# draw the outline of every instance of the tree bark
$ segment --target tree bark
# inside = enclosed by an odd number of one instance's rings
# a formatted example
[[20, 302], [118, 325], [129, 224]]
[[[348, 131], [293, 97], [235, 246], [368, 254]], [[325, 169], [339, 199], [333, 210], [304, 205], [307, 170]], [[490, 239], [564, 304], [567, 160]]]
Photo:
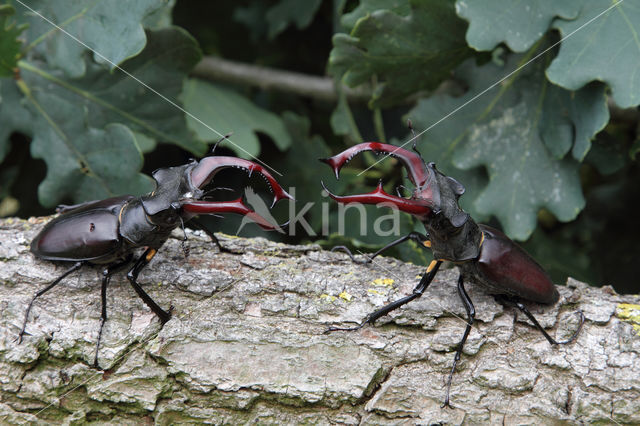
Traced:
[[70, 265], [37, 260], [29, 251], [29, 243], [48, 218], [0, 220], [0, 423], [63, 423], [97, 421], [112, 423], [148, 423], [170, 424], [178, 422], [366, 424], [495, 423], [640, 423], [640, 296], [618, 295], [609, 287], [593, 288], [572, 279], [559, 289], [562, 298], [555, 306], [527, 305], [553, 337], [567, 338], [578, 325], [577, 309], [583, 310], [587, 320], [575, 344], [553, 348], [527, 320], [471, 284], [466, 287], [478, 314], [451, 386], [452, 408], [442, 408], [445, 381], [465, 325], [466, 312], [456, 293], [457, 268], [442, 270], [422, 297], [359, 331], [323, 334], [330, 324], [355, 325], [374, 309], [411, 292], [424, 268], [384, 257], [369, 265], [355, 265], [343, 254], [323, 251], [316, 245], [286, 245], [265, 240], [219, 236], [222, 244], [234, 253], [222, 253], [201, 233], [188, 231], [190, 255], [185, 259], [179, 238], [171, 238], [140, 276], [139, 283], [163, 309], [173, 306], [173, 318], [163, 326], [132, 290], [123, 272], [113, 276], [108, 293], [108, 314], [99, 354], [99, 369], [92, 366], [100, 318], [100, 268], [84, 267], [35, 302], [22, 344], [15, 342], [30, 298]]

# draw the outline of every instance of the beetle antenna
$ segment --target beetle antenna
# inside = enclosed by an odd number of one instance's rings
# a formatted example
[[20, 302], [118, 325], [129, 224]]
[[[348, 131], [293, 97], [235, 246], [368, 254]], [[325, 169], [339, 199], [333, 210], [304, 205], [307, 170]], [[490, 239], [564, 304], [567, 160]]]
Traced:
[[220, 190], [232, 192], [235, 191], [233, 188], [225, 187], [216, 187], [206, 191], [203, 195], [203, 197], [208, 196], [214, 192]]
[[401, 184], [396, 187], [396, 192], [399, 197], [404, 198], [404, 196], [401, 192], [401, 190], [409, 190], [403, 185]]
[[214, 155], [216, 149], [221, 142], [233, 135], [233, 132], [230, 132], [220, 138], [214, 145], [210, 152], [211, 155]]
[[181, 244], [185, 259], [187, 259], [188, 258], [190, 253], [190, 249], [188, 245], [186, 244], [187, 240], [187, 236], [185, 227], [184, 222], [181, 216], [178, 216], [179, 220], [180, 218], [181, 228], [182, 228], [184, 237], [181, 243]]
[[420, 157], [422, 160], [422, 154], [418, 151], [417, 146], [417, 139], [412, 123], [411, 119], [407, 119], [407, 126], [411, 132], [413, 137], [413, 141], [412, 148]]

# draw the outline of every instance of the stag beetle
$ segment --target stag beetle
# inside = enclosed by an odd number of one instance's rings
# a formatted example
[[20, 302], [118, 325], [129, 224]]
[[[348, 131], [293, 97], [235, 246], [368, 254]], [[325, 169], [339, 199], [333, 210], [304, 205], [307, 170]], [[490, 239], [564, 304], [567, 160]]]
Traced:
[[352, 203], [375, 204], [384, 202], [412, 215], [421, 221], [427, 231], [426, 235], [413, 232], [385, 246], [365, 261], [358, 261], [346, 247], [338, 246], [333, 248], [344, 250], [356, 263], [367, 263], [388, 248], [409, 240], [417, 241], [420, 247], [432, 249], [434, 259], [411, 294], [388, 304], [370, 314], [358, 326], [350, 328], [331, 327], [325, 332], [357, 330], [422, 295], [432, 281], [444, 260], [452, 261], [458, 265], [460, 272], [456, 288], [467, 313], [468, 321], [463, 335], [457, 347], [452, 367], [447, 379], [444, 406], [450, 407], [450, 392], [452, 377], [475, 318], [475, 308], [464, 287], [465, 280], [470, 280], [481, 285], [488, 292], [503, 302], [516, 307], [525, 314], [551, 345], [562, 345], [575, 341], [584, 321], [584, 315], [579, 310], [580, 324], [577, 330], [568, 340], [559, 342], [551, 337], [522, 303], [522, 299], [543, 304], [555, 304], [559, 298], [559, 293], [545, 271], [526, 252], [503, 233], [487, 225], [478, 224], [458, 205], [458, 199], [465, 191], [464, 186], [455, 179], [440, 172], [432, 162], [426, 163], [414, 145], [414, 153], [397, 146], [375, 142], [368, 142], [356, 145], [335, 156], [320, 160], [331, 166], [338, 180], [340, 169], [356, 155], [364, 151], [387, 154], [398, 159], [408, 172], [408, 177], [415, 188], [410, 198], [391, 195], [385, 192], [380, 181], [376, 190], [365, 194], [346, 196], [338, 196], [331, 193], [322, 182], [322, 186], [332, 199], [345, 204]]
[[[152, 175], [157, 187], [154, 191], [140, 197], [128, 195], [69, 206], [60, 206], [58, 210], [61, 215], [48, 222], [31, 243], [30, 250], [36, 257], [50, 261], [71, 261], [75, 262], [69, 269], [36, 294], [28, 305], [18, 341], [22, 341], [30, 311], [35, 300], [57, 285], [66, 277], [86, 264], [103, 265], [101, 295], [101, 320], [94, 361], [96, 368], [103, 326], [107, 319], [106, 304], [106, 293], [110, 278], [114, 273], [130, 264], [137, 248], [145, 248], [144, 252], [135, 262], [127, 274], [127, 278], [138, 295], [157, 316], [163, 325], [170, 319], [171, 314], [159, 307], [137, 282], [137, 278], [142, 269], [148, 264], [168, 238], [172, 231], [199, 214], [234, 213], [246, 216], [265, 229], [276, 229], [277, 225], [272, 224], [243, 203], [242, 198], [231, 201], [206, 201], [205, 197], [210, 191], [205, 192], [205, 188], [220, 170], [232, 167], [246, 170], [250, 176], [255, 171], [265, 179], [274, 196], [273, 204], [282, 199], [293, 199], [262, 166], [247, 160], [223, 156], [207, 156], [199, 161], [195, 160], [181, 166], [157, 169]], [[222, 248], [211, 232], [217, 245]]]

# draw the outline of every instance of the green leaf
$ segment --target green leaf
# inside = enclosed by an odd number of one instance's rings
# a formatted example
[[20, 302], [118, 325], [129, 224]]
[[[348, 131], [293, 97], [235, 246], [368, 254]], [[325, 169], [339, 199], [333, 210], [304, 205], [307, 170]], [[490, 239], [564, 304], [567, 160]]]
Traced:
[[570, 149], [574, 158], [579, 161], [583, 160], [591, 148], [591, 140], [597, 132], [603, 129], [609, 120], [609, 112], [606, 102], [604, 86], [599, 83], [593, 83], [575, 92], [560, 89], [553, 85], [546, 95], [541, 125], [541, 137], [549, 150], [556, 158], [561, 159]]
[[378, 10], [388, 10], [400, 16], [408, 16], [411, 12], [409, 0], [361, 0], [358, 6], [350, 12], [345, 14], [341, 18], [341, 23], [349, 32], [354, 28], [358, 20], [365, 17]]
[[295, 24], [297, 28], [301, 30], [305, 28], [309, 25], [323, 0], [308, 0], [304, 1], [294, 0], [280, 0], [277, 4], [269, 9], [266, 14], [266, 20], [268, 24], [268, 35], [269, 39], [273, 39], [290, 25]]
[[[40, 40], [35, 46], [36, 51], [45, 58], [50, 67], [62, 69], [68, 76], [77, 77], [83, 76], [86, 70], [83, 56], [89, 47], [96, 52], [93, 56], [96, 62], [114, 68], [111, 63], [118, 64], [142, 51], [147, 41], [141, 22], [166, 8], [166, 0], [139, 0], [127, 3], [125, 11], [120, 0], [104, 0], [91, 2], [72, 0], [60, 0], [54, 1], [36, 0], [28, 2], [30, 7], [38, 13], [33, 13], [17, 2], [16, 9], [22, 13], [24, 22], [29, 24], [28, 37], [29, 41]], [[47, 22], [43, 17], [61, 27], [68, 33], [80, 40], [84, 45]]]
[[555, 283], [562, 284], [566, 282], [568, 276], [586, 282], [594, 282], [593, 278], [596, 276], [592, 259], [586, 252], [586, 250], [575, 242], [580, 240], [579, 227], [571, 224], [556, 235], [546, 233], [538, 228], [523, 245], [525, 249], [547, 271]]
[[[9, 133], [16, 130], [32, 136], [32, 156], [44, 159], [48, 167], [47, 176], [39, 188], [39, 199], [44, 206], [52, 206], [69, 196], [77, 202], [125, 193], [141, 194], [152, 188], [151, 179], [139, 173], [143, 158], [130, 128], [156, 140], [172, 142], [196, 153], [203, 153], [207, 144], [195, 139], [188, 130], [184, 116], [177, 108], [121, 71], [112, 72], [88, 60], [86, 75], [79, 79], [66, 79], [60, 71], [52, 70], [40, 62], [19, 61], [22, 79], [17, 81], [3, 80], [0, 89], [10, 103], [0, 103], [0, 122], [7, 123], [0, 134], [0, 139], [4, 145]], [[168, 99], [175, 99], [182, 90], [182, 83], [186, 74], [199, 59], [200, 53], [194, 40], [177, 27], [148, 33], [148, 43], [142, 54], [123, 63], [123, 68], [136, 78], [157, 89]], [[27, 99], [21, 102], [18, 87]], [[29, 107], [30, 113], [26, 117], [23, 105]]]
[[123, 193], [140, 194], [150, 191], [153, 187], [151, 179], [139, 172], [143, 162], [141, 154], [137, 147], [133, 134], [127, 127], [120, 124], [111, 124], [99, 129], [88, 126], [88, 111], [85, 107], [44, 91], [34, 90], [29, 99], [34, 112], [33, 131], [33, 140], [31, 144], [32, 157], [43, 159], [47, 164], [47, 176], [38, 189], [39, 201], [46, 207], [54, 206], [65, 198], [71, 198], [76, 202], [105, 198]]
[[[309, 135], [311, 124], [309, 119], [288, 111], [283, 114], [282, 118], [291, 139], [295, 140], [287, 152], [284, 161], [285, 167], [283, 180], [295, 187], [296, 208], [303, 209], [307, 202], [315, 203], [305, 216], [315, 232], [320, 232], [322, 224], [322, 203], [332, 202], [327, 197], [322, 195], [323, 190], [320, 182], [323, 178], [328, 179], [332, 177], [331, 169], [317, 159], [330, 157], [331, 153], [321, 135]], [[303, 160], [304, 166], [300, 166]]]
[[638, 2], [631, 1], [619, 2], [610, 10], [599, 17], [597, 16], [612, 6], [612, 2], [605, 0], [577, 0], [573, 3], [581, 6], [581, 11], [576, 19], [568, 21], [560, 19], [556, 20], [553, 26], [561, 32], [563, 38], [572, 35], [562, 42], [559, 52], [547, 71], [547, 76], [552, 82], [571, 90], [575, 90], [594, 80], [602, 81], [610, 85], [613, 100], [621, 107], [626, 108], [640, 104], [640, 74], [638, 70], [640, 66], [640, 7]]
[[144, 134], [134, 132], [135, 140], [137, 145], [139, 149], [142, 153], [148, 153], [154, 151], [158, 143], [153, 139], [149, 137]]
[[[537, 211], [545, 207], [563, 221], [572, 220], [584, 206], [578, 172], [579, 163], [571, 158], [559, 158], [566, 147], [584, 146], [608, 121], [603, 85], [586, 88], [573, 94], [549, 83], [544, 76], [545, 60], [535, 61], [507, 79], [499, 88], [473, 99], [497, 80], [528, 60], [536, 51], [532, 50], [527, 56], [515, 55], [508, 58], [504, 69], [492, 63], [479, 67], [468, 60], [455, 74], [467, 83], [471, 89], [459, 99], [444, 95], [421, 101], [409, 116], [423, 128], [428, 128], [436, 120], [468, 102], [462, 109], [427, 132], [428, 141], [419, 145], [427, 161], [438, 161], [441, 169], [459, 179], [467, 188], [466, 198], [475, 198], [473, 205], [475, 212], [486, 215], [495, 214], [511, 237], [522, 240], [527, 238], [535, 227]], [[477, 167], [485, 167], [490, 178], [486, 185], [478, 174]], [[576, 129], [575, 133], [563, 131], [568, 124]], [[548, 148], [557, 144], [564, 148], [552, 151]], [[454, 167], [465, 169], [467, 174], [454, 171]]]
[[264, 18], [269, 5], [265, 2], [261, 0], [250, 0], [247, 6], [239, 6], [234, 9], [232, 18], [235, 21], [245, 26], [253, 43], [256, 43], [264, 39], [268, 30], [268, 24]]
[[450, 71], [472, 53], [464, 41], [464, 32], [467, 24], [455, 14], [453, 1], [435, 0], [409, 0], [412, 12], [407, 16], [401, 16], [389, 10], [378, 10], [358, 20], [350, 35], [336, 34], [333, 38], [334, 47], [331, 52], [329, 62], [330, 70], [333, 75], [344, 75], [343, 80], [347, 85], [354, 87], [370, 81], [374, 75], [379, 81], [371, 101], [372, 106], [388, 105], [400, 101], [417, 91], [434, 89], [445, 79], [449, 77]]
[[629, 151], [629, 156], [634, 162], [638, 156], [640, 152], [640, 139], [636, 139], [633, 143]]
[[584, 160], [596, 168], [601, 175], [610, 175], [622, 169], [629, 161], [629, 157], [625, 151], [626, 147], [620, 143], [620, 136], [605, 131], [598, 134], [597, 138], [593, 142], [592, 148], [587, 156]]
[[18, 25], [14, 22], [10, 22], [8, 18], [15, 14], [15, 9], [10, 5], [0, 5], [0, 77], [12, 76], [14, 68], [17, 66], [17, 61], [19, 57], [22, 43], [18, 38], [22, 32], [26, 29], [26, 25]]
[[[379, 233], [377, 227], [388, 232], [392, 222], [389, 216], [393, 212], [389, 209], [372, 206], [364, 206], [365, 212], [362, 217], [357, 207], [349, 207], [341, 215], [339, 205], [325, 194], [320, 184], [322, 180], [335, 194], [343, 194], [367, 192], [371, 189], [366, 187], [367, 180], [365, 174], [358, 176], [359, 170], [352, 167], [346, 167], [341, 171], [340, 179], [336, 180], [330, 167], [317, 160], [333, 155], [319, 135], [310, 135], [310, 120], [291, 112], [284, 112], [283, 117], [284, 122], [294, 141], [285, 158], [286, 172], [282, 182], [295, 183], [296, 212], [308, 208], [304, 216], [314, 231], [336, 243], [342, 241], [359, 248], [376, 249], [393, 240], [412, 231], [412, 225], [410, 217], [397, 211], [398, 223], [397, 235], [385, 235], [385, 232]], [[338, 231], [344, 238], [329, 237]], [[303, 231], [300, 224], [296, 231]], [[304, 158], [304, 167], [299, 166]], [[383, 216], [389, 218], [383, 221]], [[307, 203], [312, 203], [310, 207]]]
[[214, 141], [223, 135], [232, 132], [232, 136], [222, 143], [234, 150], [238, 155], [245, 157], [257, 156], [260, 151], [260, 145], [256, 132], [261, 132], [269, 135], [280, 150], [284, 150], [291, 145], [291, 139], [280, 117], [268, 111], [258, 107], [245, 97], [232, 90], [197, 79], [189, 79], [185, 84], [183, 97], [186, 110], [195, 116], [219, 133], [213, 132], [207, 127], [191, 117], [186, 118], [188, 125], [203, 141]]
[[0, 78], [0, 162], [4, 159], [10, 148], [9, 138], [12, 132], [19, 132], [29, 134], [32, 126], [32, 117], [30, 111], [26, 109], [23, 103], [23, 95], [18, 88], [15, 80], [7, 78]]
[[88, 119], [91, 127], [102, 128], [109, 123], [123, 123], [135, 131], [158, 141], [172, 143], [199, 155], [206, 151], [206, 143], [197, 140], [187, 127], [184, 114], [180, 111], [177, 99], [182, 90], [184, 78], [200, 58], [201, 54], [194, 39], [182, 29], [175, 28], [147, 32], [148, 43], [144, 50], [137, 56], [123, 63], [122, 66], [131, 76], [117, 70], [112, 73], [100, 66], [88, 61], [86, 76], [79, 79], [66, 79], [54, 70], [50, 70], [40, 63], [20, 62], [23, 77], [30, 87], [39, 88], [63, 98], [83, 105], [89, 110]]
[[470, 46], [479, 51], [491, 51], [500, 43], [505, 43], [513, 52], [523, 52], [527, 50], [546, 33], [553, 20], [556, 16], [566, 19], [572, 19], [576, 17], [580, 9], [578, 2], [571, 0], [530, 0], [524, 1], [502, 0], [457, 0], [456, 9], [459, 16], [469, 21], [469, 27], [466, 35], [466, 39]]
[[335, 84], [338, 89], [338, 102], [330, 118], [330, 124], [334, 134], [347, 137], [355, 143], [359, 143], [363, 141], [362, 137], [356, 124], [347, 99], [346, 95], [343, 90], [340, 89], [341, 85], [339, 84]]
[[153, 10], [153, 11], [145, 16], [142, 21], [142, 25], [145, 29], [152, 30], [156, 30], [166, 28], [172, 26], [172, 15], [176, 0], [162, 0], [162, 6]]

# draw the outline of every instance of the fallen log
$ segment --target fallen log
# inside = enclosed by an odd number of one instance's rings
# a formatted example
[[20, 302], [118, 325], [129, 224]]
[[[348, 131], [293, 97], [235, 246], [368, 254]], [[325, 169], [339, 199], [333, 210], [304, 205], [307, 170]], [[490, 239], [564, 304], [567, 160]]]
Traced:
[[22, 344], [16, 342], [28, 302], [38, 290], [62, 273], [69, 265], [36, 260], [29, 251], [29, 242], [48, 219], [0, 219], [0, 423], [140, 422], [279, 423], [411, 424], [448, 423], [542, 423], [564, 421], [571, 423], [640, 423], [640, 296], [616, 294], [610, 287], [593, 288], [572, 279], [559, 288], [561, 301], [553, 307], [528, 306], [551, 335], [562, 339], [576, 330], [579, 308], [587, 319], [575, 344], [552, 348], [527, 319], [497, 302], [475, 285], [466, 286], [477, 310], [476, 320], [451, 387], [452, 408], [441, 408], [455, 348], [464, 330], [466, 314], [456, 292], [457, 269], [441, 270], [424, 296], [357, 332], [322, 333], [332, 324], [355, 325], [371, 311], [410, 292], [425, 268], [383, 257], [368, 265], [354, 265], [346, 255], [324, 251], [317, 245], [292, 245], [219, 235], [220, 242], [233, 253], [220, 253], [203, 233], [188, 231], [189, 258], [185, 258], [179, 235], [169, 240], [138, 280], [160, 306], [173, 309], [173, 318], [161, 328], [155, 315], [139, 300], [122, 272], [113, 276], [108, 293], [108, 314], [99, 355], [99, 369], [92, 366], [100, 318], [100, 268], [85, 267], [35, 302]]

